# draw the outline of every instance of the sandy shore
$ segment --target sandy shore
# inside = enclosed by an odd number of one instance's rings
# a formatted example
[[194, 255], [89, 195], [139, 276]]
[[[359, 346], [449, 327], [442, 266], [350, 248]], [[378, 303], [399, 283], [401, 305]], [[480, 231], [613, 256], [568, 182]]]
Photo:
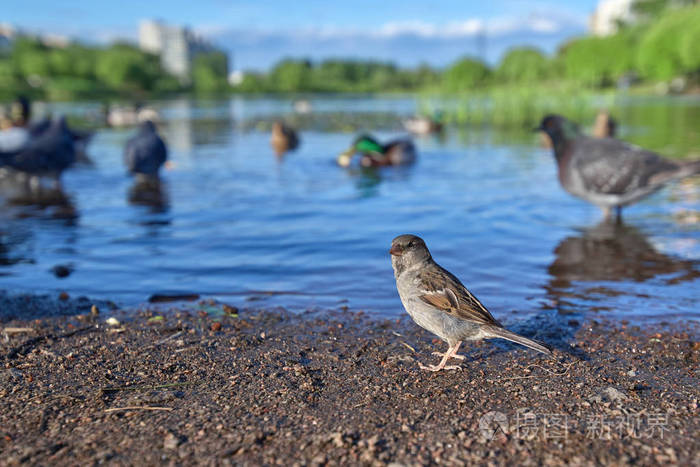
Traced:
[[[137, 311], [128, 319], [117, 313], [118, 323], [108, 324], [105, 307], [96, 314], [80, 307], [78, 315], [18, 320], [5, 310], [0, 327], [0, 465], [172, 464], [315, 465], [327, 464], [406, 465], [430, 464], [604, 465], [700, 465], [700, 434], [699, 397], [700, 326], [693, 324], [642, 327], [561, 319], [518, 330], [556, 347], [554, 360], [498, 340], [465, 347], [461, 371], [430, 373], [419, 370], [416, 361], [435, 362], [432, 352], [446, 347], [406, 319], [379, 320], [351, 311], [294, 315], [281, 310], [255, 311], [204, 302]], [[63, 306], [79, 305], [68, 299]]]

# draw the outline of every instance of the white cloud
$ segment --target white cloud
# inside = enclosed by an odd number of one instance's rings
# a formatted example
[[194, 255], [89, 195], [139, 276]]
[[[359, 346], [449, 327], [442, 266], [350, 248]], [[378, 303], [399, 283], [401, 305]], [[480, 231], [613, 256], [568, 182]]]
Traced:
[[[453, 39], [473, 37], [480, 34], [485, 34], [489, 36], [500, 36], [512, 33], [527, 31], [539, 33], [555, 33], [567, 29], [580, 28], [581, 21], [567, 16], [551, 14], [547, 15], [534, 13], [526, 17], [499, 17], [486, 20], [478, 18], [471, 18], [443, 23], [432, 23], [421, 20], [417, 20], [394, 22], [387, 22], [373, 29], [353, 27], [342, 27], [331, 25], [324, 25], [283, 31], [279, 30], [271, 31], [262, 30], [246, 31], [238, 31], [238, 34], [247, 34], [260, 37], [282, 34], [307, 40], [319, 39], [323, 40], [336, 39], [349, 39], [361, 37], [387, 39], [410, 35], [428, 39]], [[194, 27], [195, 31], [206, 36], [218, 36], [226, 33], [226, 28], [204, 25], [200, 27]]]

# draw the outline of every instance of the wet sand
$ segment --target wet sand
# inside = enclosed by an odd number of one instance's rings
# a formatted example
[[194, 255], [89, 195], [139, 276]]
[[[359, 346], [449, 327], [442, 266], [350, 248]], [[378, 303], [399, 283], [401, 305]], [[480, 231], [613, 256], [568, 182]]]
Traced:
[[[0, 300], [5, 307], [0, 325], [0, 465], [170, 464], [387, 465], [466, 464], [557, 465], [700, 465], [699, 377], [700, 327], [697, 323], [641, 326], [560, 318], [512, 328], [556, 347], [554, 359], [499, 340], [464, 346], [463, 370], [432, 373], [419, 370], [417, 362], [432, 363], [439, 359], [429, 353], [447, 348], [407, 319], [381, 320], [352, 310], [298, 315], [281, 310], [238, 309], [211, 302], [166, 305], [132, 312], [129, 317], [113, 312], [119, 323], [107, 324], [106, 304], [95, 314], [81, 307], [76, 315], [23, 320], [11, 319], [11, 302]], [[78, 304], [68, 298], [63, 307]]]

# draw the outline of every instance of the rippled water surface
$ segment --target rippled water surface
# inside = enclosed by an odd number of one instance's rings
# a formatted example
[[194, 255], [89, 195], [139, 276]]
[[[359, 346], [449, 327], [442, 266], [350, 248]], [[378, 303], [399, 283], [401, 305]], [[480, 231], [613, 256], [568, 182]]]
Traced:
[[[350, 307], [388, 316], [403, 312], [395, 289], [388, 251], [392, 237], [407, 232], [423, 235], [436, 260], [457, 275], [498, 317], [507, 320], [542, 313], [597, 313], [612, 317], [699, 318], [700, 254], [700, 181], [696, 179], [670, 186], [627, 210], [624, 227], [601, 226], [598, 209], [574, 198], [559, 188], [551, 151], [540, 147], [538, 136], [522, 131], [501, 132], [487, 128], [449, 129], [444, 138], [416, 138], [420, 158], [414, 167], [361, 173], [336, 167], [334, 157], [349, 144], [354, 134], [340, 124], [329, 130], [310, 127], [301, 133], [301, 149], [277, 160], [268, 143], [269, 135], [263, 126], [245, 123], [293, 112], [289, 101], [262, 99], [212, 102], [184, 100], [156, 103], [164, 120], [161, 129], [171, 151], [172, 166], [164, 172], [166, 203], [161, 210], [129, 202], [130, 181], [121, 163], [122, 148], [132, 129], [100, 129], [89, 148], [95, 168], [76, 168], [64, 174], [64, 187], [75, 215], [67, 220], [56, 207], [20, 206], [4, 201], [0, 212], [0, 288], [12, 291], [68, 292], [74, 295], [108, 298], [125, 305], [143, 303], [152, 293], [190, 292], [217, 297], [235, 304], [261, 306], [283, 305], [293, 309]], [[387, 116], [411, 116], [418, 104], [411, 98], [311, 99], [314, 113], [343, 112], [382, 115], [382, 128], [376, 132], [370, 117], [366, 127], [383, 139], [402, 134], [397, 124], [386, 124]], [[658, 121], [635, 115], [633, 127], [621, 122], [623, 138], [659, 133]], [[691, 138], [696, 138], [700, 105], [697, 101], [680, 109]], [[96, 106], [59, 103], [54, 110], [80, 116]], [[51, 269], [58, 264], [73, 268], [68, 278], [57, 278]], [[662, 141], [654, 149], [673, 153], [673, 141]]]

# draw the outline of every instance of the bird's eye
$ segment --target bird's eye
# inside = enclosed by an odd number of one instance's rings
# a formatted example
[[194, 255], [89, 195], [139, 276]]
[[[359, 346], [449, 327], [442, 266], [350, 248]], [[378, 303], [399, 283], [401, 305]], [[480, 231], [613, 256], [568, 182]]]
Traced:
[[414, 242], [412, 241], [411, 241], [408, 243], [408, 247], [411, 248], [414, 246]]

